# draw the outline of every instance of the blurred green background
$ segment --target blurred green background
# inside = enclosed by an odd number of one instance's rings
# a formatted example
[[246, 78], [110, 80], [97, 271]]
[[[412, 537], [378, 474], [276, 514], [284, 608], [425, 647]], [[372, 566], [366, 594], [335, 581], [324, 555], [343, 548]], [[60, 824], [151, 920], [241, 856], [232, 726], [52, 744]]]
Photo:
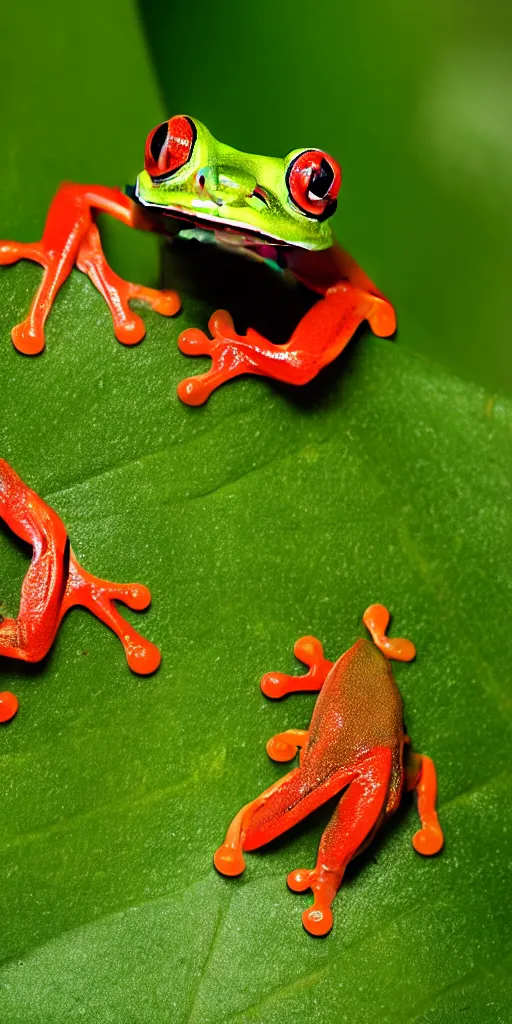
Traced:
[[249, 152], [283, 155], [297, 146], [319, 145], [339, 158], [345, 177], [334, 227], [339, 238], [395, 303], [399, 313], [398, 343], [411, 346], [492, 390], [512, 392], [512, 346], [510, 342], [510, 282], [512, 259], [512, 6], [500, 0], [368, 0], [356, 3], [327, 0], [317, 6], [309, 0], [281, 4], [268, 0], [254, 4], [195, 0], [195, 4], [139, 0], [168, 113], [188, 112], [204, 121], [215, 136]]

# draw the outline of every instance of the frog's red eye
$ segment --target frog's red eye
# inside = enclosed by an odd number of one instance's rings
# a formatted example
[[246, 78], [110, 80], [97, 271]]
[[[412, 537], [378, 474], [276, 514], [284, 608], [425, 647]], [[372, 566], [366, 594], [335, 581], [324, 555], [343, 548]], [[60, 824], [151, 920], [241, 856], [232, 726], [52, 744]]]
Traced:
[[145, 168], [151, 177], [153, 181], [159, 181], [168, 177], [184, 166], [191, 157], [197, 134], [195, 124], [189, 117], [182, 115], [177, 115], [157, 126], [147, 137], [145, 151]]
[[289, 193], [292, 200], [302, 213], [309, 217], [319, 220], [325, 220], [335, 212], [341, 181], [341, 169], [335, 160], [320, 150], [307, 150], [297, 155], [291, 162], [287, 169], [286, 180]]

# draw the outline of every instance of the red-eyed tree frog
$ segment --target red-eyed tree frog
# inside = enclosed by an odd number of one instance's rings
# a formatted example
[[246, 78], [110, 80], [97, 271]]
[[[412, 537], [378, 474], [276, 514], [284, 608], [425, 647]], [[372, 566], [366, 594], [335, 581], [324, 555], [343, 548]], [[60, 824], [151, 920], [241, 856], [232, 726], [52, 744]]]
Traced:
[[187, 355], [210, 355], [213, 363], [209, 372], [181, 381], [177, 392], [183, 403], [201, 405], [218, 385], [243, 373], [256, 374], [299, 385], [307, 383], [342, 351], [361, 322], [367, 320], [375, 334], [386, 337], [395, 331], [395, 315], [391, 305], [352, 259], [333, 239], [329, 220], [335, 210], [342, 177], [336, 160], [316, 147], [293, 150], [283, 159], [245, 154], [215, 140], [206, 127], [194, 118], [178, 114], [154, 128], [146, 140], [145, 166], [128, 196], [115, 188], [67, 183], [59, 187], [50, 207], [42, 239], [34, 243], [0, 241], [0, 264], [11, 264], [24, 258], [41, 263], [45, 272], [26, 319], [12, 330], [13, 345], [25, 355], [37, 355], [44, 347], [44, 324], [58, 291], [74, 265], [90, 278], [109, 306], [117, 339], [125, 345], [138, 343], [146, 334], [142, 319], [129, 307], [130, 299], [143, 299], [164, 316], [174, 315], [181, 306], [176, 291], [160, 291], [126, 282], [112, 271], [105, 259], [95, 218], [99, 211], [107, 212], [129, 226], [211, 240], [286, 269], [320, 297], [296, 327], [286, 345], [275, 345], [250, 327], [245, 336], [236, 334], [230, 314], [222, 310], [214, 312], [209, 323], [212, 338], [194, 328], [183, 331], [177, 344]]
[[298, 691], [320, 691], [308, 730], [288, 730], [269, 739], [266, 750], [273, 761], [291, 761], [300, 749], [300, 765], [240, 810], [229, 827], [225, 840], [215, 853], [214, 864], [220, 873], [234, 877], [245, 870], [243, 851], [252, 851], [274, 839], [335, 795], [343, 794], [321, 839], [315, 869], [297, 869], [288, 876], [288, 886], [297, 893], [312, 889], [315, 903], [301, 915], [305, 930], [316, 936], [328, 934], [334, 922], [331, 907], [349, 861], [365, 849], [387, 817], [398, 808], [403, 790], [417, 790], [421, 828], [411, 840], [417, 853], [430, 856], [442, 849], [443, 837], [435, 809], [437, 785], [435, 767], [429, 756], [413, 753], [403, 722], [403, 703], [387, 659], [410, 661], [416, 654], [413, 644], [405, 639], [390, 639], [386, 634], [390, 616], [385, 606], [374, 604], [362, 616], [374, 642], [361, 638], [334, 663], [324, 657], [322, 643], [312, 635], [301, 638], [295, 645], [295, 656], [309, 667], [308, 674], [297, 677], [268, 672], [260, 682], [264, 695], [274, 699]]

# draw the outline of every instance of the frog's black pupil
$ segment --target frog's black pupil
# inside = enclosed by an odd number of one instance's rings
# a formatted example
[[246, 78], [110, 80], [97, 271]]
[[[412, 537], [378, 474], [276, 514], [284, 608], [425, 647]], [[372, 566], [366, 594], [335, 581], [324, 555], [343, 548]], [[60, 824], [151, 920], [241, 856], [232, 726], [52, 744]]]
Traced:
[[320, 168], [314, 171], [309, 184], [308, 191], [314, 195], [317, 199], [324, 199], [332, 185], [334, 181], [334, 172], [328, 161], [322, 158]]
[[162, 122], [155, 131], [150, 144], [150, 151], [154, 161], [157, 163], [162, 149], [167, 139], [168, 127], [167, 122]]

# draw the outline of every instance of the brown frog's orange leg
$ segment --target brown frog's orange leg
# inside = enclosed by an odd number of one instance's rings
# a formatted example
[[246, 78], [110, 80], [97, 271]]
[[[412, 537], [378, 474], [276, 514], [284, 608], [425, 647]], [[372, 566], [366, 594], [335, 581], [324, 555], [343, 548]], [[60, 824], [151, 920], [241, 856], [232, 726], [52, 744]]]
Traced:
[[33, 552], [32, 560], [22, 585], [18, 619], [5, 618], [0, 623], [0, 654], [29, 662], [39, 661], [48, 653], [63, 617], [69, 608], [81, 604], [112, 628], [123, 644], [130, 668], [140, 674], [150, 673], [158, 667], [160, 656], [158, 649], [139, 635], [118, 613], [112, 603], [116, 599], [137, 610], [147, 607], [151, 598], [147, 588], [138, 584], [125, 585], [106, 582], [90, 575], [79, 566], [70, 548], [66, 528], [55, 511], [24, 483], [6, 461], [0, 459], [0, 515], [15, 534], [32, 546]]
[[296, 775], [298, 769], [294, 769], [275, 783], [254, 800], [243, 806], [232, 821], [227, 831], [225, 841], [216, 851], [214, 855], [214, 867], [222, 874], [230, 877], [234, 877], [244, 872], [246, 866], [242, 851], [251, 819], [255, 812], [275, 791], [288, 783], [290, 779]]
[[118, 189], [65, 183], [59, 188], [50, 206], [42, 239], [35, 243], [0, 241], [0, 265], [12, 264], [23, 258], [41, 263], [44, 269], [43, 279], [34, 297], [27, 318], [12, 330], [13, 345], [23, 354], [36, 355], [42, 351], [45, 343], [44, 325], [59, 289], [69, 275], [75, 263], [89, 276], [106, 300], [112, 313], [116, 338], [126, 344], [133, 344], [144, 336], [145, 331], [142, 319], [130, 311], [127, 304], [129, 298], [142, 298], [164, 315], [171, 315], [179, 309], [180, 302], [176, 292], [140, 288], [123, 281], [108, 267], [102, 251], [99, 236], [93, 222], [93, 210], [107, 212], [130, 227], [148, 227], [148, 223], [132, 201]]
[[390, 638], [386, 636], [386, 631], [390, 618], [390, 613], [383, 605], [373, 604], [367, 608], [363, 616], [363, 621], [370, 633], [375, 644], [387, 658], [407, 662], [412, 660], [416, 654], [416, 649], [410, 641], [404, 638]]
[[308, 742], [309, 734], [309, 730], [303, 730], [291, 729], [275, 735], [269, 739], [266, 745], [266, 751], [271, 759], [278, 762], [287, 762], [292, 760], [300, 749], [302, 754], [303, 749]]
[[306, 636], [297, 640], [294, 646], [294, 653], [297, 658], [309, 667], [309, 672], [302, 676], [297, 677], [281, 673], [267, 673], [263, 676], [260, 685], [263, 692], [268, 698], [277, 699], [290, 693], [306, 691], [319, 691], [334, 663], [324, 657], [322, 642], [312, 636]]
[[214, 865], [220, 873], [230, 876], [241, 874], [246, 867], [242, 851], [253, 850], [270, 841], [297, 823], [343, 788], [353, 778], [354, 768], [348, 767], [335, 772], [322, 783], [306, 774], [303, 768], [294, 769], [265, 791], [256, 799], [242, 808], [235, 817], [228, 829], [224, 843], [219, 847], [214, 856]]
[[332, 929], [333, 919], [331, 907], [342, 880], [348, 863], [368, 844], [379, 825], [385, 812], [391, 776], [392, 754], [390, 748], [376, 748], [360, 768], [356, 777], [351, 781], [321, 839], [316, 865], [313, 870], [299, 869], [290, 873], [287, 880], [288, 885], [294, 892], [302, 892], [309, 888], [314, 892], [314, 904], [301, 914], [304, 927], [311, 935], [323, 936]]
[[242, 374], [254, 374], [296, 385], [305, 385], [341, 353], [361, 323], [367, 319], [376, 334], [386, 336], [393, 333], [395, 326], [393, 309], [386, 300], [355, 287], [347, 281], [342, 281], [329, 288], [323, 297], [304, 316], [285, 345], [275, 345], [250, 327], [245, 336], [236, 334], [230, 314], [222, 309], [214, 313], [209, 322], [210, 338], [200, 329], [186, 329], [179, 337], [178, 346], [185, 355], [209, 355], [212, 359], [212, 367], [208, 372], [183, 380], [177, 388], [178, 397], [187, 405], [202, 405], [213, 391], [223, 383]]
[[422, 827], [413, 837], [412, 842], [415, 850], [425, 856], [430, 856], [440, 852], [445, 839], [436, 813], [437, 782], [435, 766], [430, 757], [411, 752], [407, 756], [407, 761], [405, 771], [405, 786], [408, 791], [417, 789], [418, 813]]

